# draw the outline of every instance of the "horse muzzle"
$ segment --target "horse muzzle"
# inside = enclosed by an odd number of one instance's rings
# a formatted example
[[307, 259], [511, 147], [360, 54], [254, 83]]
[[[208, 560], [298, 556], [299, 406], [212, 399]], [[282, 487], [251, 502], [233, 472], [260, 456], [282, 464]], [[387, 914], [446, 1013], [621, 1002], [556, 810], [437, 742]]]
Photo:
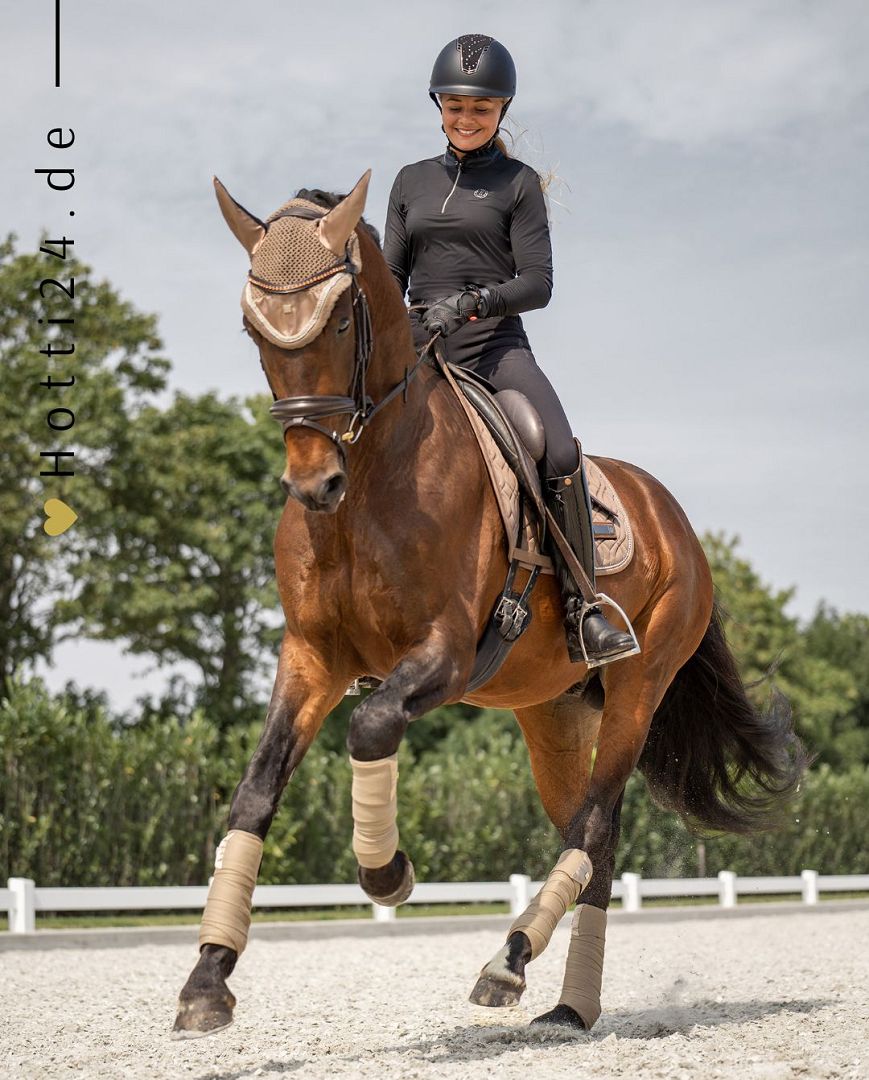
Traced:
[[346, 493], [347, 485], [347, 474], [342, 470], [336, 470], [323, 478], [319, 478], [313, 482], [303, 484], [292, 481], [285, 473], [280, 480], [281, 486], [287, 496], [296, 500], [310, 511], [324, 513], [335, 513]]

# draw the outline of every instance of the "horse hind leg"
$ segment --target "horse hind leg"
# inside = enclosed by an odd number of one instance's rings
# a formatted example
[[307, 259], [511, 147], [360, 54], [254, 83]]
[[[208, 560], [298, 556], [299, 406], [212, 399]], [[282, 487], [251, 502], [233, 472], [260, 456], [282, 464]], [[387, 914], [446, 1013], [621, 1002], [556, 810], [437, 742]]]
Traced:
[[598, 844], [588, 843], [595, 852], [598, 869], [594, 890], [589, 889], [577, 904], [573, 920], [560, 1002], [553, 1009], [533, 1019], [532, 1023], [547, 1023], [573, 1027], [579, 1030], [589, 1030], [599, 1017], [601, 1009], [601, 991], [605, 944], [606, 910], [610, 900], [624, 789], [610, 812], [610, 822], [607, 838]]
[[471, 1003], [488, 1007], [508, 1007], [517, 1004], [525, 988], [524, 967], [529, 960], [537, 958], [548, 945], [556, 926], [587, 885], [592, 875], [591, 863], [586, 853], [573, 847], [564, 850], [541, 889], [528, 906], [516, 919], [509, 930], [507, 943], [483, 969], [470, 996]]
[[[567, 827], [581, 804], [589, 781], [592, 756], [601, 715], [595, 703], [573, 695], [563, 695], [549, 702], [515, 711], [528, 748], [532, 771], [545, 811], [565, 840]], [[488, 1007], [511, 1007], [518, 1003], [526, 987], [525, 966], [544, 950], [559, 919], [587, 886], [592, 867], [585, 853], [566, 844], [561, 857], [571, 853], [571, 870], [577, 873], [570, 886], [553, 870], [551, 889], [543, 888], [526, 911], [515, 920], [508, 932], [506, 943], [481, 971], [469, 998], [472, 1003]], [[541, 924], [539, 916], [541, 903], [549, 914]]]
[[625, 786], [640, 757], [653, 716], [675, 674], [693, 652], [703, 633], [700, 623], [703, 608], [676, 593], [666, 601], [659, 602], [642, 633], [644, 654], [624, 660], [608, 676], [606, 703], [601, 721], [592, 774], [580, 806], [565, 829], [565, 843], [586, 849], [594, 866], [593, 880], [580, 899], [572, 926], [561, 998], [556, 1007], [532, 1021], [590, 1029], [599, 1017], [607, 909], [610, 902]]

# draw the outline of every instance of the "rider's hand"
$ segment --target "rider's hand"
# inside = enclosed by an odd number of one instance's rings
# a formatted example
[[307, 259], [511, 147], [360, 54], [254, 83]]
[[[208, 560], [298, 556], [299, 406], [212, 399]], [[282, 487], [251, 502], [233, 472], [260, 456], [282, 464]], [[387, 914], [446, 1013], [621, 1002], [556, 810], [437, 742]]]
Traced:
[[483, 296], [479, 289], [467, 289], [437, 302], [426, 310], [422, 317], [424, 327], [427, 333], [432, 334], [439, 330], [443, 336], [448, 336], [471, 319], [485, 316], [483, 309]]

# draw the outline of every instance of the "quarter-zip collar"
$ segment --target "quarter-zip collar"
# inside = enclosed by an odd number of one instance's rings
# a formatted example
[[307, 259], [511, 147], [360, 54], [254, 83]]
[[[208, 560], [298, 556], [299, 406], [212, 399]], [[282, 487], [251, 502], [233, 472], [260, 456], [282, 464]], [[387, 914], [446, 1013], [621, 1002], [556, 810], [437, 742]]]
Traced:
[[492, 163], [504, 156], [492, 140], [490, 143], [465, 154], [460, 160], [449, 145], [443, 156], [443, 163], [449, 169], [461, 164], [462, 171], [483, 167]]

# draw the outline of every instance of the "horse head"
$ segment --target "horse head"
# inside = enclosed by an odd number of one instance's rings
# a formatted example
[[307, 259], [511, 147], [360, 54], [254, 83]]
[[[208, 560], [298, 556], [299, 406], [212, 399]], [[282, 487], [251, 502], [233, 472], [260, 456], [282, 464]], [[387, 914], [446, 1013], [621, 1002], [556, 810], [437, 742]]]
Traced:
[[283, 425], [287, 464], [280, 481], [285, 492], [310, 510], [334, 513], [347, 491], [346, 446], [357, 438], [370, 404], [364, 388], [371, 346], [370, 319], [365, 295], [357, 282], [362, 263], [356, 229], [363, 211], [371, 172], [370, 168], [347, 196], [330, 210], [300, 196], [289, 200], [263, 222], [235, 201], [215, 176], [214, 183], [218, 201], [227, 224], [249, 254], [251, 266], [241, 299], [245, 328], [259, 348], [261, 362], [274, 398], [271, 414]]

